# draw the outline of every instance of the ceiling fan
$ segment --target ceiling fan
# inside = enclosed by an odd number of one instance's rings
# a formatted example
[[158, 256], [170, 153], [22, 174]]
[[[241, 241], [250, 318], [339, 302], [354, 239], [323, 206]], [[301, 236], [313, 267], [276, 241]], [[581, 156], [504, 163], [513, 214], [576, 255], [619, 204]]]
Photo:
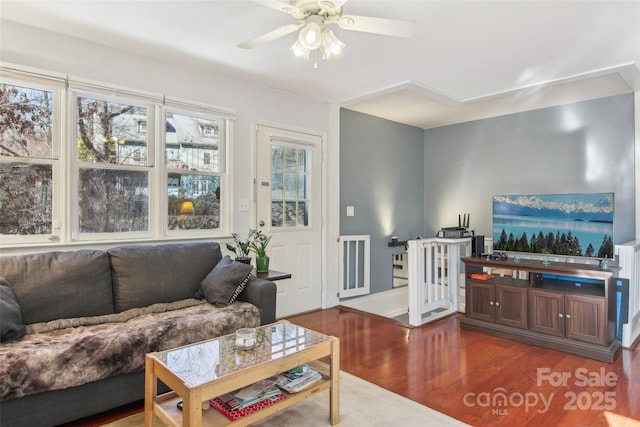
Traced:
[[344, 30], [364, 32], [390, 36], [407, 38], [412, 36], [415, 30], [415, 23], [410, 21], [354, 15], [343, 15], [343, 6], [348, 0], [293, 0], [289, 3], [275, 0], [255, 0], [260, 4], [291, 15], [299, 23], [286, 25], [264, 34], [238, 44], [239, 48], [250, 49], [277, 39], [300, 29], [297, 40], [290, 49], [297, 57], [308, 60], [310, 53], [320, 51], [323, 60], [330, 60], [340, 57], [345, 46], [326, 26], [334, 23]]

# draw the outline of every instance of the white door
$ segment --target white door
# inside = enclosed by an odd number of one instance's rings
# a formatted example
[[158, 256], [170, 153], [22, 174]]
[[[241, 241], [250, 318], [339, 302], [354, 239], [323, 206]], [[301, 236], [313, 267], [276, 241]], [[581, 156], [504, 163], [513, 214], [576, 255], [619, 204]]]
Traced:
[[257, 166], [256, 177], [256, 227], [272, 237], [268, 250], [270, 261], [270, 269], [291, 273], [292, 278], [276, 281], [278, 288], [276, 314], [277, 318], [320, 308], [322, 304], [321, 233], [322, 218], [321, 193], [322, 136], [287, 130], [262, 125], [258, 125], [256, 141]]

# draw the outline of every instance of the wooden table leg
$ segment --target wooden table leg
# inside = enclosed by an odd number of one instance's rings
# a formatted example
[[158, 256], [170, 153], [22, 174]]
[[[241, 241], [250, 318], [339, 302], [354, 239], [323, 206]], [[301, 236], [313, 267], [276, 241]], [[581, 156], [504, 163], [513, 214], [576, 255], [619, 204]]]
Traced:
[[145, 362], [145, 384], [144, 423], [145, 427], [153, 427], [154, 422], [153, 403], [154, 399], [157, 395], [157, 379], [154, 372], [154, 360], [148, 355], [146, 355]]
[[331, 385], [330, 392], [330, 421], [331, 425], [335, 425], [339, 423], [339, 385], [340, 363], [340, 342], [337, 338], [332, 341], [330, 364]]
[[202, 420], [202, 396], [199, 388], [193, 388], [195, 389], [190, 389], [183, 399], [183, 427], [200, 427]]

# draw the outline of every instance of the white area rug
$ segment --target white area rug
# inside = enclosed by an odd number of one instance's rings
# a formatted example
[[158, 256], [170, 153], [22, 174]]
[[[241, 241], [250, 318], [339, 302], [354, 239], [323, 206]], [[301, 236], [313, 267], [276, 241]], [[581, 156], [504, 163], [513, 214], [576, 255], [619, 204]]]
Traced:
[[[466, 426], [468, 425], [439, 412], [405, 398], [345, 372], [340, 373], [340, 421], [338, 425], [343, 427], [402, 426], [427, 426], [431, 427], [446, 426]], [[252, 426], [268, 427], [301, 427], [330, 426], [329, 415], [329, 396], [327, 390], [285, 410], [274, 414]], [[144, 425], [143, 414], [139, 413], [106, 425], [110, 427], [140, 427]]]

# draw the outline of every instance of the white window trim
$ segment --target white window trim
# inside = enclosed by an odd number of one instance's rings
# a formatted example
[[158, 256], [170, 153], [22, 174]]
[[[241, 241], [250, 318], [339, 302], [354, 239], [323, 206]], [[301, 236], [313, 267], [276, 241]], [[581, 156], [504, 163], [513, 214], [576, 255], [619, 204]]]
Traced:
[[[227, 237], [233, 228], [233, 175], [228, 166], [233, 164], [234, 127], [236, 111], [231, 109], [99, 82], [71, 76], [67, 74], [49, 72], [0, 61], [0, 78], [2, 82], [54, 91], [53, 159], [28, 159], [3, 157], [2, 160], [39, 164], [53, 164], [52, 235], [0, 235], [0, 247], [7, 248], [86, 245], [91, 242], [110, 242], [121, 244], [130, 241], [161, 241]], [[75, 98], [77, 94], [120, 102], [127, 101], [148, 104], [149, 111], [147, 124], [148, 144], [148, 165], [133, 170], [149, 170], [149, 216], [148, 231], [117, 233], [79, 233], [78, 200], [77, 188], [78, 172], [83, 163], [77, 161], [77, 146], [68, 140], [75, 137]], [[220, 120], [224, 126], [225, 138], [220, 150], [221, 171], [212, 175], [221, 176], [220, 188], [222, 195], [220, 217], [220, 227], [212, 230], [168, 230], [166, 216], [168, 199], [167, 194], [167, 177], [169, 170], [165, 164], [165, 112], [167, 107], [177, 112], [182, 111], [188, 114], [210, 116]], [[98, 165], [105, 168], [128, 169], [127, 165]]]
[[[230, 156], [234, 139], [233, 130], [234, 126], [234, 110], [225, 109], [209, 106], [195, 102], [191, 102], [177, 98], [165, 97], [165, 102], [162, 114], [164, 126], [164, 120], [167, 111], [181, 114], [209, 119], [219, 119], [221, 124], [225, 126], [224, 133], [224, 143], [219, 144], [220, 172], [188, 171], [166, 168], [164, 156], [166, 148], [166, 132], [162, 131], [160, 135], [163, 156], [159, 161], [163, 162], [162, 173], [163, 190], [166, 195], [168, 183], [168, 173], [173, 172], [181, 174], [188, 174], [214, 176], [220, 176], [220, 192], [223, 196], [220, 201], [221, 205], [227, 207], [220, 210], [220, 227], [216, 229], [169, 230], [166, 223], [162, 225], [165, 237], [174, 238], [179, 236], [192, 237], [217, 237], [228, 236], [232, 227], [230, 219], [233, 208], [233, 200], [230, 185], [230, 173], [228, 166], [232, 160]], [[168, 212], [168, 197], [163, 197], [162, 212]]]
[[65, 137], [66, 109], [66, 82], [63, 75], [52, 73], [48, 75], [32, 68], [22, 67], [12, 64], [0, 63], [0, 78], [3, 83], [19, 86], [28, 86], [32, 88], [44, 90], [52, 92], [54, 101], [52, 112], [52, 152], [50, 158], [32, 158], [3, 156], [2, 160], [11, 163], [45, 164], [52, 165], [52, 233], [35, 235], [1, 235], [1, 246], [28, 245], [46, 243], [57, 243], [63, 241], [67, 226], [63, 217], [65, 203], [64, 196], [64, 170], [66, 169], [65, 156], [61, 156], [61, 145]]
[[[70, 82], [68, 93], [68, 108], [70, 120], [68, 124], [69, 136], [68, 144], [65, 144], [68, 149], [68, 157], [71, 167], [67, 168], [71, 174], [65, 182], [69, 182], [68, 196], [71, 203], [68, 210], [71, 216], [68, 223], [71, 227], [69, 241], [129, 240], [149, 239], [158, 234], [152, 225], [156, 223], [154, 216], [160, 214], [151, 208], [155, 199], [161, 197], [152, 190], [154, 182], [157, 178], [154, 172], [156, 144], [157, 139], [154, 130], [158, 130], [155, 123], [160, 106], [156, 103], [151, 102], [147, 96], [143, 95], [138, 97], [131, 91], [116, 90], [106, 94], [102, 87], [98, 86], [95, 91], [91, 91], [91, 86], [87, 83], [80, 85], [76, 82]], [[76, 125], [78, 121], [76, 102], [78, 97], [92, 98], [111, 102], [140, 105], [147, 108], [147, 124], [151, 131], [147, 131], [147, 164], [143, 166], [87, 163], [78, 161], [77, 145], [74, 140], [76, 136]], [[138, 171], [144, 171], [148, 173], [149, 198], [147, 231], [100, 233], [88, 233], [80, 231], [78, 188], [78, 176], [81, 168]]]

